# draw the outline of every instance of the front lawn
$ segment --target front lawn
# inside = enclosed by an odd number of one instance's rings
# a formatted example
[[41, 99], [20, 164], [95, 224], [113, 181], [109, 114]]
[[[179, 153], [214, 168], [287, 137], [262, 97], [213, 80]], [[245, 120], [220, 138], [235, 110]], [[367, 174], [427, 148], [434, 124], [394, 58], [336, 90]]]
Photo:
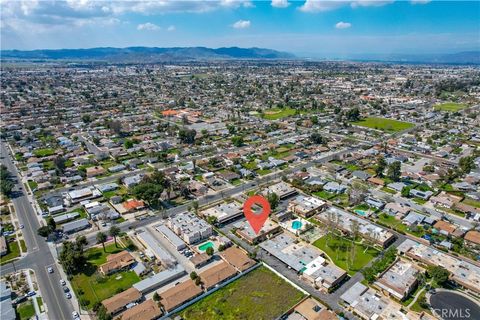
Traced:
[[357, 121], [352, 123], [352, 124], [369, 128], [385, 131], [390, 133], [400, 131], [414, 127], [414, 123], [405, 122], [391, 119], [375, 117], [370, 117]]
[[49, 156], [54, 154], [54, 150], [50, 148], [46, 148], [42, 149], [38, 149], [33, 151], [33, 154], [37, 157], [42, 157]]
[[261, 169], [256, 171], [258, 175], [262, 175], [261, 176], [271, 173], [273, 171], [270, 169]]
[[32, 318], [34, 315], [35, 317], [35, 310], [32, 301], [29, 300], [20, 304], [16, 307], [16, 311], [17, 313], [18, 319], [22, 320], [26, 320]]
[[381, 190], [381, 191], [391, 194], [395, 194], [398, 192], [390, 188], [386, 187], [382, 187]]
[[[355, 244], [349, 239], [342, 237], [325, 235], [312, 244], [327, 254], [333, 262], [339, 267], [348, 272], [349, 275], [353, 275], [371, 261], [375, 257], [380, 253], [375, 249], [370, 247], [367, 249], [366, 245], [355, 243]], [[352, 252], [353, 244], [355, 247], [355, 256]]]
[[208, 296], [181, 312], [181, 316], [186, 320], [225, 319], [274, 319], [278, 318], [303, 298], [304, 294], [293, 287], [284, 280], [265, 267], [260, 267]]
[[380, 213], [378, 217], [378, 221], [379, 223], [397, 231], [404, 233], [406, 233], [408, 228], [407, 226], [403, 224], [400, 220], [398, 220], [393, 216], [384, 213]]
[[[124, 248], [120, 248], [120, 243], [118, 249], [112, 241], [112, 243], [105, 246], [106, 251], [105, 253], [102, 246], [99, 246], [88, 249], [85, 253], [85, 255], [88, 261], [94, 265], [99, 266], [107, 261], [106, 259], [108, 255], [112, 254], [117, 253], [124, 250]], [[117, 238], [117, 243], [118, 241], [118, 236]]]
[[336, 195], [337, 194], [333, 193], [327, 191], [323, 190], [321, 191], [312, 193], [315, 195], [325, 200], [329, 200], [335, 197]]
[[[118, 272], [108, 276], [104, 277], [97, 273], [89, 274], [82, 273], [73, 276], [71, 282], [80, 301], [83, 302], [87, 309], [91, 309], [95, 303], [111, 297], [116, 294], [130, 288], [134, 284], [140, 281], [139, 276], [133, 271], [124, 271], [122, 272]], [[81, 291], [83, 294], [79, 294]]]
[[480, 208], [480, 201], [467, 197], [465, 197], [463, 201], [462, 202], [462, 203], [478, 208]]
[[435, 110], [440, 111], [455, 112], [459, 111], [468, 107], [467, 105], [459, 103], [451, 102], [446, 102], [448, 103], [439, 104], [434, 107]]
[[20, 256], [20, 250], [17, 240], [10, 242], [7, 243], [8, 251], [7, 249], [7, 254], [2, 256], [0, 259], [0, 265], [6, 264], [7, 263], [16, 258]]
[[137, 274], [133, 271], [124, 271], [115, 273], [108, 276], [103, 276], [97, 272], [97, 267], [106, 262], [106, 259], [109, 254], [117, 253], [125, 249], [123, 248], [116, 248], [114, 243], [106, 245], [106, 252], [104, 252], [102, 246], [96, 247], [86, 250], [85, 254], [88, 264], [85, 268], [82, 273], [74, 275], [71, 281], [73, 287], [80, 301], [87, 309], [91, 309], [96, 302], [99, 302], [129, 288], [140, 280]]

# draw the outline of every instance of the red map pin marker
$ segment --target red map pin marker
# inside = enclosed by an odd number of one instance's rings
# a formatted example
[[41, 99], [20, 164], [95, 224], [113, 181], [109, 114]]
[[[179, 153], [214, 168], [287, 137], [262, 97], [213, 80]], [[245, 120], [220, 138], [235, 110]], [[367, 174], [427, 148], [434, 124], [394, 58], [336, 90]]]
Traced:
[[[263, 226], [269, 215], [271, 210], [268, 200], [263, 197], [259, 195], [254, 195], [249, 198], [244, 204], [243, 209], [244, 214], [250, 225], [256, 234], [258, 234]], [[256, 213], [252, 211], [252, 206], [256, 204], [262, 206], [262, 212]]]

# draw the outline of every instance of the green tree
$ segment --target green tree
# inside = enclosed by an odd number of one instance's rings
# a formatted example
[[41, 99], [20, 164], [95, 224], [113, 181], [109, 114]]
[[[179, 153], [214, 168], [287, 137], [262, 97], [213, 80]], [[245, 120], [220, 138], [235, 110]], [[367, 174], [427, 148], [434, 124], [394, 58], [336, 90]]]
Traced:
[[155, 292], [153, 295], [153, 297], [152, 297], [154, 301], [158, 302], [159, 300], [160, 302], [160, 297], [158, 293], [159, 292]]
[[382, 156], [378, 158], [377, 165], [375, 168], [375, 173], [376, 171], [377, 176], [382, 177], [384, 171], [387, 166], [387, 164], [383, 156]]
[[473, 156], [466, 156], [468, 157], [463, 157], [459, 159], [459, 168], [463, 174], [467, 174], [468, 173], [473, 169], [475, 168], [475, 164], [474, 160], [475, 160]]
[[56, 223], [52, 216], [48, 217], [47, 221], [47, 225], [50, 229], [50, 232], [52, 232], [56, 230]]
[[400, 180], [401, 172], [401, 164], [399, 161], [395, 161], [388, 167], [387, 174], [388, 178], [389, 178], [394, 181], [398, 181]]
[[120, 228], [114, 225], [113, 224], [109, 230], [109, 235], [113, 237], [113, 239], [114, 237], [115, 247], [119, 247], [117, 245], [117, 236], [119, 236], [121, 232]]
[[112, 316], [107, 312], [106, 308], [102, 305], [101, 305], [96, 312], [97, 319], [100, 320], [112, 320]]
[[192, 207], [195, 213], [197, 214], [198, 212], [199, 205], [198, 201], [193, 201], [192, 203]]
[[198, 276], [198, 274], [194, 271], [193, 270], [190, 274], [190, 278], [193, 280], [195, 280]]
[[214, 249], [212, 247], [208, 247], [206, 250], [207, 255], [212, 256], [214, 253]]
[[84, 254], [83, 245], [79, 244], [81, 243], [67, 241], [63, 243], [63, 245], [59, 255], [59, 261], [62, 266], [67, 274], [70, 275], [81, 270], [85, 264], [86, 260]]
[[402, 196], [408, 198], [410, 196], [410, 192], [411, 188], [412, 187], [406, 186], [402, 188], [401, 193]]
[[241, 147], [243, 145], [244, 141], [242, 136], [233, 136], [231, 140], [233, 145], [236, 147]]
[[447, 280], [448, 280], [450, 273], [449, 271], [444, 268], [440, 266], [430, 266], [427, 270], [428, 275], [432, 277], [435, 282], [440, 285], [444, 285]]
[[40, 227], [37, 231], [37, 234], [42, 237], [46, 237], [45, 238], [49, 236], [51, 232], [51, 231], [50, 227], [46, 226], [44, 226]]
[[124, 144], [124, 148], [127, 149], [129, 149], [133, 147], [134, 145], [133, 141], [131, 140], [127, 140], [129, 139], [125, 140]]
[[192, 144], [195, 142], [196, 131], [193, 129], [189, 130], [187, 129], [180, 129], [178, 133], [179, 138], [183, 143]]
[[104, 252], [106, 252], [105, 245], [105, 243], [107, 239], [107, 235], [106, 234], [102, 232], [98, 232], [96, 236], [96, 240], [98, 244], [102, 244]]
[[351, 122], [359, 121], [360, 119], [360, 112], [358, 108], [358, 106], [347, 111], [346, 116], [348, 121], [353, 121]]
[[267, 198], [268, 201], [272, 210], [273, 210], [277, 207], [279, 202], [279, 198], [277, 194], [273, 192], [269, 192], [271, 193], [268, 193]]
[[12, 193], [14, 187], [14, 183], [11, 180], [11, 175], [6, 166], [1, 164], [0, 169], [0, 189], [1, 193], [8, 197], [10, 197]]
[[63, 173], [65, 171], [66, 165], [66, 161], [63, 157], [59, 156], [54, 159], [54, 164], [58, 172]]
[[315, 144], [324, 144], [326, 142], [324, 138], [320, 133], [316, 132], [315, 132], [310, 135], [310, 141]]
[[80, 246], [84, 247], [88, 245], [88, 240], [87, 242], [86, 236], [82, 235], [81, 236], [77, 236], [76, 239], [76, 243]]
[[83, 116], [82, 114], [82, 118], [81, 116], [83, 122], [86, 123], [87, 123], [91, 122], [91, 118], [89, 114], [84, 114]]

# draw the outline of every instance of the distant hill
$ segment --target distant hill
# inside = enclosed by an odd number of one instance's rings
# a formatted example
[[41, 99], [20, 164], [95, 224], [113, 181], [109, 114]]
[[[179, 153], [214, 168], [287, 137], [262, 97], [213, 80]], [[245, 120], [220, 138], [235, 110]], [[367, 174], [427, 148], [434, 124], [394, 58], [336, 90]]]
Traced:
[[259, 48], [248, 48], [226, 47], [215, 49], [203, 47], [176, 47], [170, 48], [148, 47], [134, 47], [122, 48], [100, 47], [102, 48], [78, 49], [35, 50], [30, 51], [12, 50], [4, 50], [0, 51], [1, 59], [42, 60], [99, 60], [115, 62], [129, 62], [140, 61], [149, 62], [179, 60], [201, 60], [224, 59], [292, 59], [296, 57], [289, 53], [269, 49]]

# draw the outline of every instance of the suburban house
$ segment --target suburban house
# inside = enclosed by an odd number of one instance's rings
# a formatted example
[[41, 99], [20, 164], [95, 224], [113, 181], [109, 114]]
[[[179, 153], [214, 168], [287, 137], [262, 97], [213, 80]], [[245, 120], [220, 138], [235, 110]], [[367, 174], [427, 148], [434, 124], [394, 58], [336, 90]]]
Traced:
[[115, 254], [111, 254], [107, 256], [107, 262], [101, 265], [99, 269], [103, 275], [108, 275], [117, 271], [130, 268], [136, 261], [132, 255], [127, 251], [125, 250]]
[[114, 315], [126, 309], [127, 306], [138, 302], [142, 300], [142, 294], [136, 289], [132, 287], [122, 292], [117, 294], [110, 298], [106, 299], [102, 301], [103, 306], [104, 306], [109, 314]]

